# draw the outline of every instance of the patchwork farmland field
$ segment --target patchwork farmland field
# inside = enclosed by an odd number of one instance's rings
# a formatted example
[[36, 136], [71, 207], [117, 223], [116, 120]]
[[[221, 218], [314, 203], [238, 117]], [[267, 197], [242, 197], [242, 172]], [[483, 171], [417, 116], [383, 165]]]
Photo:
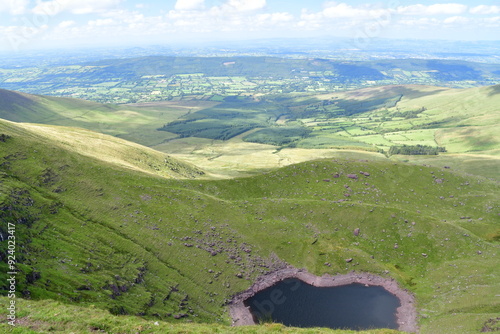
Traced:
[[498, 65], [451, 60], [419, 60], [413, 59], [385, 61], [341, 61], [322, 59], [289, 59], [270, 57], [171, 57], [153, 56], [139, 58], [106, 60], [60, 66], [45, 66], [18, 68], [0, 68], [0, 86], [5, 89], [21, 91], [28, 93], [79, 98], [106, 103], [127, 103], [200, 99], [220, 102], [229, 97], [245, 97], [258, 94], [321, 93], [352, 90], [375, 85], [391, 85], [408, 84], [435, 85], [461, 88], [499, 84]]

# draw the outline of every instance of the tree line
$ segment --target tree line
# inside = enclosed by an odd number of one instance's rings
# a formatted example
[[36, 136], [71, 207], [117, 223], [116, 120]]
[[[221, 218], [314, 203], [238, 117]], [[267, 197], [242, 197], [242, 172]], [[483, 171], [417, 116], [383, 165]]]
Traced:
[[401, 155], [437, 155], [441, 152], [446, 152], [445, 147], [438, 147], [423, 145], [404, 145], [402, 146], [391, 146], [391, 147], [388, 153], [390, 155], [398, 154]]

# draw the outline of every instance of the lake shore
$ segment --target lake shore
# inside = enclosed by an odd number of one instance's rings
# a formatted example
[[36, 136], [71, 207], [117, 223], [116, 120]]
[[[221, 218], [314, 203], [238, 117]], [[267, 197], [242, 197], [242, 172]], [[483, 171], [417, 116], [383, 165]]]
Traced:
[[380, 286], [397, 297], [401, 304], [396, 311], [398, 330], [413, 333], [418, 332], [417, 320], [414, 296], [406, 290], [399, 287], [395, 280], [382, 277], [367, 273], [359, 273], [353, 272], [346, 274], [332, 275], [326, 274], [320, 277], [312, 274], [304, 270], [291, 267], [287, 267], [259, 277], [253, 285], [245, 291], [234, 296], [229, 305], [229, 311], [233, 321], [233, 326], [252, 325], [256, 324], [255, 320], [249, 308], [243, 302], [257, 293], [274, 285], [279, 282], [289, 278], [296, 278], [308, 284], [318, 287], [332, 287], [345, 285], [356, 283], [372, 286]]

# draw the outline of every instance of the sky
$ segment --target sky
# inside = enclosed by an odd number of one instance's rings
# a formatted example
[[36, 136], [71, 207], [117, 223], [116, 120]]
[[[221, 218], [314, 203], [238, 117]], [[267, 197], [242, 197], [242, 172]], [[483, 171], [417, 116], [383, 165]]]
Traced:
[[395, 0], [372, 1], [360, 0], [353, 1], [295, 0], [76, 0], [0, 0], [0, 51], [20, 51], [34, 49], [91, 46], [138, 46], [152, 44], [196, 43], [206, 41], [245, 40], [266, 38], [325, 37], [344, 37], [359, 40], [378, 38], [468, 40], [500, 40], [500, 0], [458, 0], [454, 2], [426, 0], [415, 1]]

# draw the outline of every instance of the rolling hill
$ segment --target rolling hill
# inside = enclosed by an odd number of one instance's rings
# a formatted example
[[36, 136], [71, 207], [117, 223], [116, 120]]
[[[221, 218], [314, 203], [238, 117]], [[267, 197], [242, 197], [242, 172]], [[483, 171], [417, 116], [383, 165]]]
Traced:
[[2, 120], [2, 128], [21, 136], [28, 137], [32, 140], [56, 148], [69, 150], [83, 156], [91, 158], [107, 164], [116, 165], [133, 170], [141, 172], [169, 178], [194, 178], [202, 176], [206, 173], [194, 166], [180, 161], [165, 154], [143, 146], [118, 138], [79, 128], [60, 127], [47, 125], [24, 123], [20, 124]]
[[[231, 296], [246, 289], [262, 274], [290, 265], [320, 275], [326, 273], [369, 272], [393, 279], [416, 295], [421, 333], [435, 333], [444, 328], [455, 333], [477, 332], [500, 312], [500, 305], [495, 294], [500, 287], [498, 259], [500, 229], [499, 224], [498, 182], [477, 176], [458, 174], [448, 169], [394, 162], [389, 160], [329, 159], [301, 162], [250, 177], [221, 180], [179, 178], [170, 164], [161, 170], [171, 179], [159, 174], [155, 167], [166, 159], [152, 150], [111, 137], [73, 128], [8, 122], [1, 120], [0, 125], [0, 210], [2, 241], [9, 233], [7, 226], [15, 225], [18, 296], [31, 300], [21, 302], [20, 327], [46, 328], [51, 326], [60, 330], [132, 332], [135, 325], [154, 333], [154, 320], [163, 328], [196, 332], [220, 330], [231, 323], [226, 306]], [[51, 315], [29, 311], [27, 305], [53, 307], [59, 312]], [[189, 176], [200, 176], [200, 170], [176, 161]], [[92, 315], [89, 321], [75, 320], [75, 328], [68, 325], [77, 314], [87, 313]], [[280, 329], [278, 325], [247, 329], [255, 332]], [[145, 317], [146, 321], [131, 317], [112, 318], [108, 311], [113, 315]], [[2, 242], [1, 259], [7, 256], [7, 245]], [[6, 280], [2, 277], [2, 296], [8, 289]], [[6, 262], [2, 261], [1, 276], [8, 272]]]
[[391, 147], [412, 146], [420, 145], [445, 148], [446, 152], [438, 155], [392, 155], [389, 159], [431, 164], [437, 166], [449, 166], [460, 171], [495, 178], [499, 175], [499, 140], [496, 134], [496, 124], [500, 123], [498, 109], [500, 96], [499, 85], [467, 89], [453, 89], [440, 87], [413, 85], [399, 85], [364, 88], [360, 90], [323, 94], [294, 94], [268, 95], [253, 99], [230, 99], [218, 102], [199, 100], [175, 101], [128, 105], [101, 104], [76, 99], [39, 96], [0, 90], [0, 117], [12, 121], [74, 126], [109, 134], [150, 147], [199, 166], [215, 174], [237, 176], [321, 157], [338, 157], [348, 155], [361, 158], [386, 159]]
[[[109, 104], [103, 104], [79, 99], [54, 97], [28, 94], [0, 89], [0, 118], [17, 122], [22, 122], [57, 125], [70, 126], [88, 129], [116, 136], [123, 136], [130, 140], [147, 145], [158, 144], [172, 136], [155, 131], [159, 124], [171, 121], [188, 112], [198, 110], [201, 104], [194, 102], [179, 106], [170, 107], [167, 102], [165, 107], [152, 107], [135, 108], [131, 106], [120, 106]], [[147, 133], [155, 132], [154, 138], [150, 139]]]

